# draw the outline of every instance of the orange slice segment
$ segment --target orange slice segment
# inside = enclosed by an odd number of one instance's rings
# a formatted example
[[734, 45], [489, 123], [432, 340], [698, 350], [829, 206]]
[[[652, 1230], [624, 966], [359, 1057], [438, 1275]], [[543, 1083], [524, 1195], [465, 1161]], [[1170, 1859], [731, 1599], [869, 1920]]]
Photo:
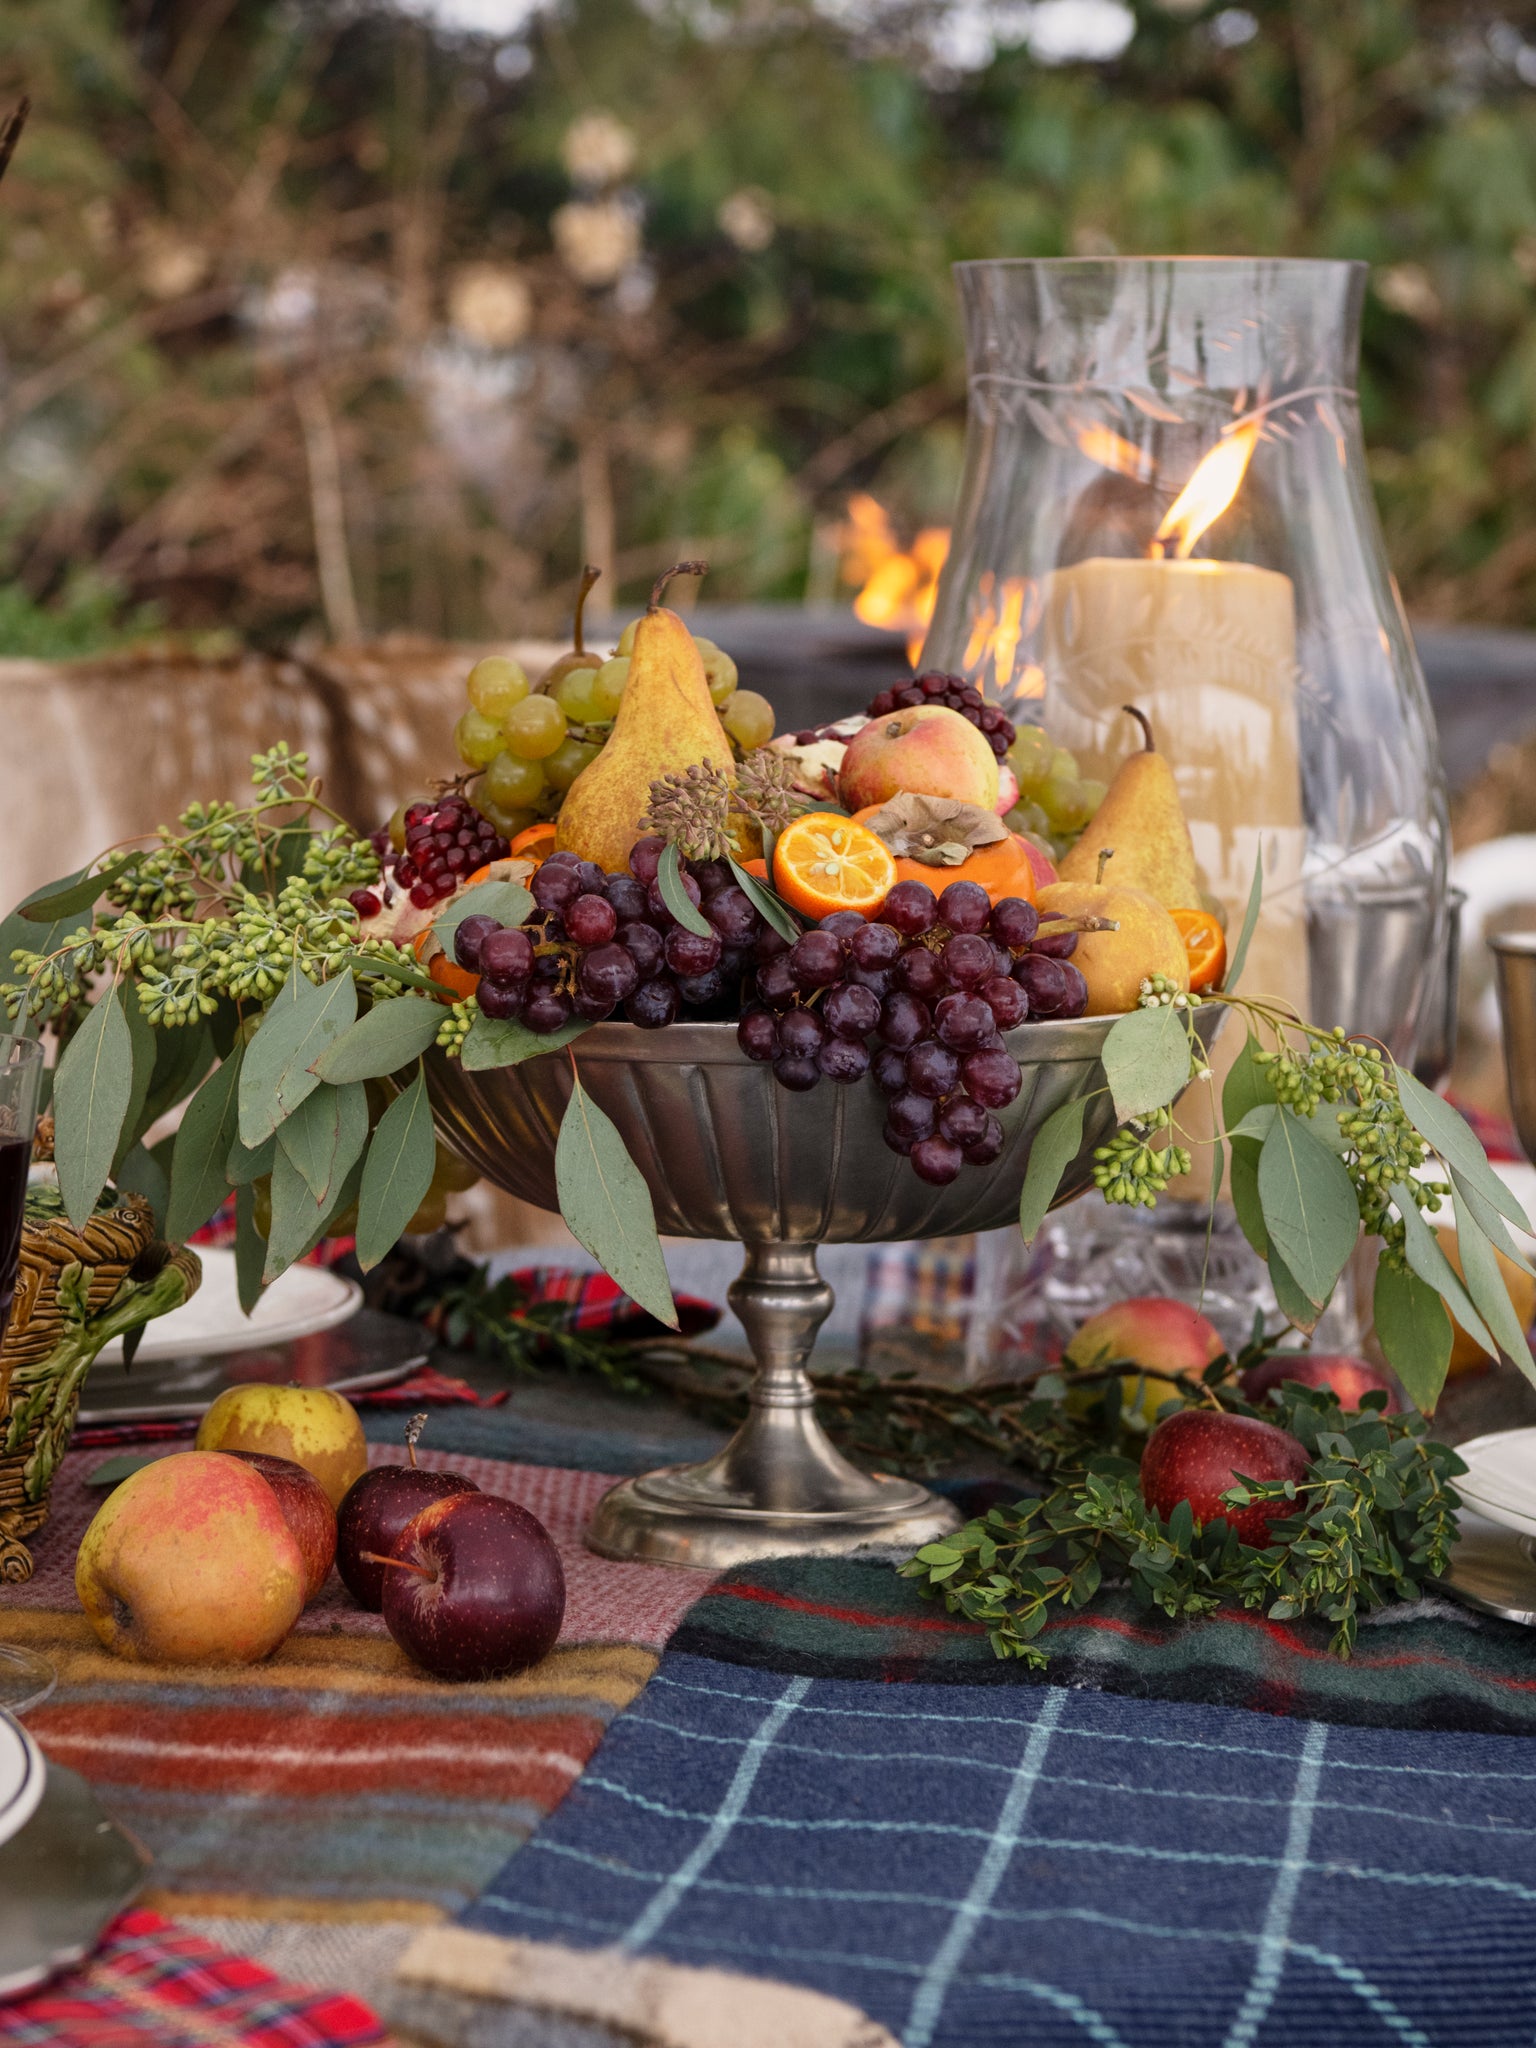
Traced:
[[1173, 908], [1169, 913], [1184, 939], [1189, 960], [1190, 989], [1197, 992], [1218, 984], [1225, 970], [1227, 956], [1225, 937], [1215, 917], [1204, 909]]
[[850, 910], [873, 917], [898, 878], [895, 860], [883, 842], [865, 826], [835, 813], [812, 812], [799, 817], [780, 835], [773, 854], [773, 883], [784, 900], [804, 915], [820, 919], [837, 911]]
[[553, 821], [541, 821], [525, 828], [512, 839], [510, 849], [513, 856], [533, 859], [542, 862], [556, 847], [556, 827]]

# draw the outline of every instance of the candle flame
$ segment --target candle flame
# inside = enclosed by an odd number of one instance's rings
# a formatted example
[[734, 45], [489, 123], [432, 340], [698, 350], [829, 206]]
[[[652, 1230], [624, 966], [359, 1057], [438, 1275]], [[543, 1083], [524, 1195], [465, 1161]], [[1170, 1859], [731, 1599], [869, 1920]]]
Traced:
[[1259, 435], [1256, 422], [1239, 428], [1219, 442], [1202, 460], [1158, 527], [1151, 552], [1159, 558], [1167, 552], [1169, 541], [1176, 559], [1187, 559], [1200, 538], [1231, 504], [1242, 482]]
[[870, 494], [860, 493], [850, 497], [841, 536], [843, 581], [858, 587], [852, 608], [864, 624], [906, 632], [908, 658], [916, 668], [936, 603], [938, 580], [948, 554], [950, 538], [948, 529], [930, 528], [919, 531], [908, 549], [902, 550], [887, 511]]

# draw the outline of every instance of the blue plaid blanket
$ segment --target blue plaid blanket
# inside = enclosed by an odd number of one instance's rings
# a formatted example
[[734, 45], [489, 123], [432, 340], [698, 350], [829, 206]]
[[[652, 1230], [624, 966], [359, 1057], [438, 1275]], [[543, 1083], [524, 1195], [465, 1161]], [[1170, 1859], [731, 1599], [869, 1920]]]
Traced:
[[1173, 2048], [1503, 2048], [1536, 2040], [1536, 1753], [1522, 1737], [1357, 1728], [1055, 1686], [884, 1685], [762, 1670], [673, 1651], [559, 1808], [463, 1918], [486, 1932], [645, 1952], [808, 1984], [858, 2004], [911, 2048]]

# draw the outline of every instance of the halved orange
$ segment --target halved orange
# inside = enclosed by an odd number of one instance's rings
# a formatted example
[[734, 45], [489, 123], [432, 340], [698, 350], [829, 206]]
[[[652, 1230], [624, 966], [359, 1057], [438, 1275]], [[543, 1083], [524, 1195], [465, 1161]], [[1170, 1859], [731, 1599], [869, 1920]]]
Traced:
[[532, 859], [541, 862], [556, 849], [556, 824], [550, 820], [545, 820], [526, 827], [513, 838], [510, 844], [510, 851], [513, 856]]
[[1227, 957], [1225, 937], [1215, 917], [1205, 909], [1172, 908], [1169, 913], [1184, 939], [1189, 961], [1190, 987], [1195, 993], [1218, 984], [1225, 970]]
[[795, 819], [778, 838], [773, 854], [773, 879], [777, 891], [791, 907], [809, 917], [820, 918], [848, 909], [872, 918], [899, 877], [895, 860], [878, 836], [854, 820], [834, 813], [812, 812]]

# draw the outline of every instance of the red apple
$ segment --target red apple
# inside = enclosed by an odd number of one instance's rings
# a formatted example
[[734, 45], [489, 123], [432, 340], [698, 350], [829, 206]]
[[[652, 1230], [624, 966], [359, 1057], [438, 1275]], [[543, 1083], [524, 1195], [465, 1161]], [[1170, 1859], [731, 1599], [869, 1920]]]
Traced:
[[1298, 1511], [1292, 1504], [1254, 1504], [1238, 1510], [1223, 1505], [1220, 1496], [1244, 1478], [1263, 1481], [1304, 1479], [1309, 1455], [1297, 1438], [1267, 1422], [1210, 1409], [1186, 1409], [1157, 1425], [1148, 1440], [1142, 1455], [1140, 1481], [1144, 1500], [1159, 1516], [1168, 1517], [1181, 1501], [1188, 1501], [1197, 1524], [1223, 1517], [1243, 1542], [1262, 1548], [1269, 1542], [1269, 1523], [1286, 1519]]
[[383, 1609], [386, 1566], [369, 1561], [369, 1555], [391, 1557], [407, 1525], [431, 1502], [457, 1495], [479, 1492], [473, 1482], [458, 1473], [432, 1471], [413, 1465], [390, 1465], [372, 1468], [356, 1480], [345, 1495], [338, 1512], [336, 1562], [341, 1579], [361, 1606], [376, 1613]]
[[540, 1661], [556, 1643], [564, 1613], [565, 1587], [558, 1552], [543, 1525], [530, 1512], [500, 1497], [477, 1492], [452, 1495], [428, 1505], [407, 1526], [386, 1569], [382, 1615], [393, 1639], [434, 1675], [457, 1680], [481, 1680], [506, 1675]]
[[1289, 1379], [1311, 1387], [1331, 1388], [1345, 1410], [1358, 1410], [1364, 1394], [1378, 1390], [1387, 1393], [1387, 1412], [1400, 1412], [1402, 1405], [1399, 1383], [1389, 1370], [1354, 1355], [1317, 1354], [1306, 1352], [1280, 1352], [1265, 1359], [1242, 1374], [1241, 1385], [1245, 1398], [1255, 1405], [1264, 1405], [1267, 1393]]
[[289, 1529], [303, 1556], [307, 1576], [305, 1604], [315, 1598], [329, 1573], [337, 1548], [337, 1515], [324, 1488], [312, 1474], [294, 1461], [261, 1453], [238, 1450], [218, 1455], [234, 1456], [258, 1470], [273, 1489]]
[[1064, 1363], [1081, 1371], [1123, 1359], [1144, 1370], [1121, 1377], [1122, 1405], [1126, 1411], [1137, 1407], [1150, 1424], [1163, 1403], [1183, 1397], [1176, 1381], [1159, 1375], [1175, 1373], [1194, 1379], [1227, 1348], [1219, 1330], [1188, 1303], [1172, 1297], [1132, 1297], [1114, 1304], [1085, 1321], [1064, 1349]]
[[998, 800], [1000, 780], [998, 765], [987, 738], [963, 716], [945, 705], [926, 704], [902, 709], [867, 722], [848, 743], [839, 774], [839, 794], [850, 812], [885, 803], [901, 792], [952, 799], [991, 810]]

